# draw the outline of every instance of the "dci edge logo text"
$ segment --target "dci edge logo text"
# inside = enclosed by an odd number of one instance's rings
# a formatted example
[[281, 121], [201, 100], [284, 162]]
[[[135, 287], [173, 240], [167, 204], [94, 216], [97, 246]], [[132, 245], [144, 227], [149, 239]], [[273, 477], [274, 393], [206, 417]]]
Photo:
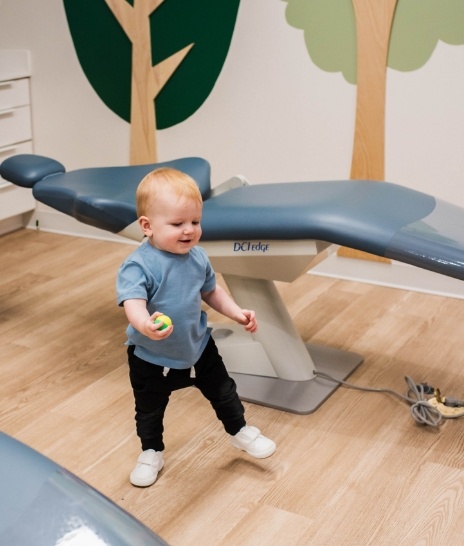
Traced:
[[234, 252], [259, 252], [266, 253], [270, 248], [270, 244], [261, 242], [251, 242], [234, 242]]

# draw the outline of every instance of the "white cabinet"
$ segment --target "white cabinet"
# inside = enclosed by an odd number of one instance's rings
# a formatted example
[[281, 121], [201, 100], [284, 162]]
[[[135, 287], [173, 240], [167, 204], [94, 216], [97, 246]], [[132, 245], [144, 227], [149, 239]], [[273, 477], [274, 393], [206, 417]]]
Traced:
[[[21, 153], [33, 153], [31, 117], [28, 56], [27, 52], [15, 51], [0, 51], [0, 162], [11, 156]], [[35, 202], [30, 189], [18, 187], [8, 182], [0, 177], [0, 223], [7, 227], [0, 226], [0, 233], [21, 227], [23, 223], [23, 214], [35, 210]]]

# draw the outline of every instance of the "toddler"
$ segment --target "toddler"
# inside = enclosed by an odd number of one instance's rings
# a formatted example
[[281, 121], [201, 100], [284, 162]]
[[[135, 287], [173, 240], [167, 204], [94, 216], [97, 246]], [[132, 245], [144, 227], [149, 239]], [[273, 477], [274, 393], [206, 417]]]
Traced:
[[[218, 418], [231, 438], [232, 445], [256, 458], [264, 458], [273, 454], [276, 448], [275, 443], [261, 434], [259, 429], [246, 424], [243, 406], [237, 394], [235, 383], [228, 373], [207, 326], [207, 315], [201, 308], [202, 300], [213, 309], [244, 326], [245, 330], [252, 333], [258, 329], [254, 311], [240, 308], [223, 288], [216, 284], [215, 274], [205, 252], [197, 245], [201, 236], [202, 197], [197, 184], [186, 174], [172, 168], [160, 168], [146, 175], [137, 188], [136, 199], [138, 221], [146, 240], [122, 263], [117, 276], [117, 304], [123, 306], [129, 323], [127, 330], [129, 374], [135, 400], [135, 417], [137, 434], [140, 438], [142, 451], [129, 478], [134, 486], [145, 487], [153, 484], [164, 464], [163, 417], [172, 391], [194, 385], [211, 404]], [[172, 325], [162, 330], [163, 324], [154, 324], [155, 318], [165, 313], [172, 319]]]

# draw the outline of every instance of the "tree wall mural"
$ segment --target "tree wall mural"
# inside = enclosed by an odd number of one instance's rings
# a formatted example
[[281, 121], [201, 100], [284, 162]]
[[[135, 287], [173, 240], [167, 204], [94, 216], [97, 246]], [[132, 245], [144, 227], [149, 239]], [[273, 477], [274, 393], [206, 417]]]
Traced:
[[75, 49], [82, 68], [91, 85], [104, 103], [116, 114], [130, 123], [130, 164], [155, 163], [158, 159], [156, 135], [157, 129], [168, 128], [185, 120], [201, 106], [211, 92], [223, 66], [230, 45], [240, 0], [64, 0], [65, 11]]
[[328, 72], [340, 72], [348, 83], [357, 84], [357, 99], [351, 171], [350, 175], [352, 179], [384, 180], [385, 160], [385, 149], [384, 142], [386, 81], [387, 67], [403, 71], [411, 71], [422, 67], [430, 58], [439, 40], [452, 45], [464, 45], [464, 2], [460, 0], [282, 0], [287, 2], [286, 19], [291, 26], [303, 30], [306, 47], [313, 62], [321, 69]]

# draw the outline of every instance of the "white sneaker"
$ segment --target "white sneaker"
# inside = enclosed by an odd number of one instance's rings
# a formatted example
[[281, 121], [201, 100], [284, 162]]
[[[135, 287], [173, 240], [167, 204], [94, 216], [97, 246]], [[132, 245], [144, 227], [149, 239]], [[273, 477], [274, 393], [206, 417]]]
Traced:
[[262, 435], [259, 429], [255, 427], [246, 425], [235, 435], [230, 439], [233, 446], [246, 452], [250, 455], [256, 458], [264, 458], [268, 457], [274, 453], [276, 449], [276, 444], [271, 440]]
[[158, 452], [152, 449], [149, 449], [142, 452], [138, 458], [137, 463], [130, 475], [130, 481], [134, 486], [145, 487], [152, 485], [156, 480], [159, 471], [163, 468], [164, 464], [163, 452]]

